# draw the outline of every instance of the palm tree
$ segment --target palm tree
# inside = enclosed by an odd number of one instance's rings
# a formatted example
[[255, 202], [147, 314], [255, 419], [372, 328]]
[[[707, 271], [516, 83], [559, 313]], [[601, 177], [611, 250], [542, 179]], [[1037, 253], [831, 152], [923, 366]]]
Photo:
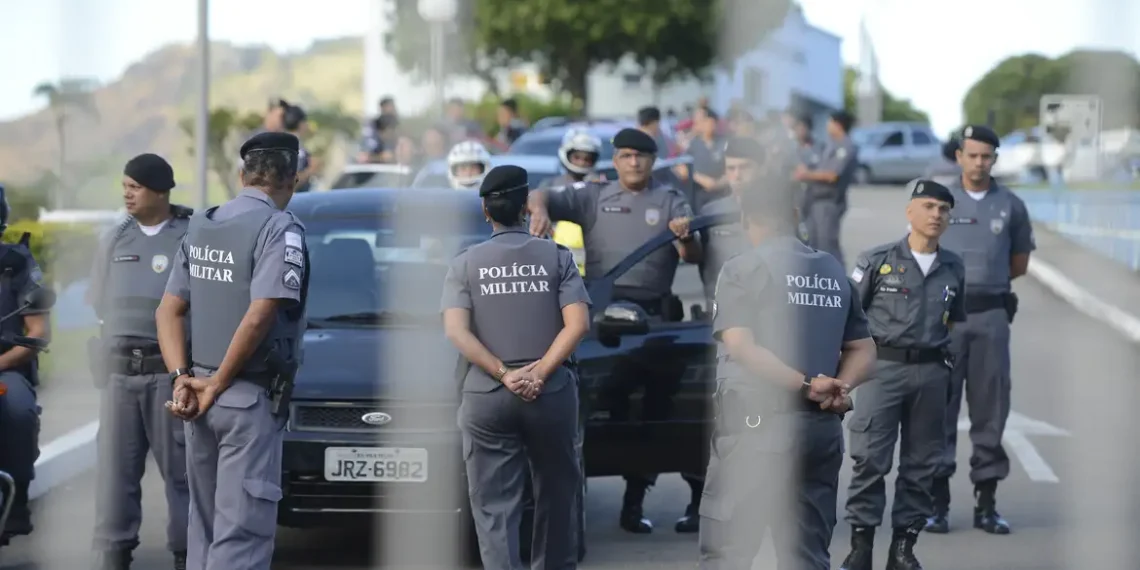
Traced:
[[43, 82], [34, 88], [33, 95], [46, 99], [54, 119], [58, 140], [57, 175], [59, 183], [55, 193], [55, 208], [64, 207], [64, 195], [67, 190], [66, 169], [67, 164], [66, 145], [66, 125], [69, 118], [69, 111], [74, 110], [97, 118], [97, 113], [91, 93], [96, 84], [92, 81], [85, 79], [65, 78], [56, 83]]

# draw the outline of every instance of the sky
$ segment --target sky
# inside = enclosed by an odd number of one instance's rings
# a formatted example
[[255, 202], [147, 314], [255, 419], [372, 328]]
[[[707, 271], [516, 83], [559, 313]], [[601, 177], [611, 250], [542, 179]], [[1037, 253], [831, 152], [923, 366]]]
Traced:
[[[809, 22], [843, 38], [843, 59], [852, 65], [859, 62], [859, 23], [865, 17], [878, 56], [882, 83], [895, 95], [909, 99], [931, 115], [935, 130], [941, 135], [960, 125], [962, 100], [967, 89], [996, 63], [1008, 56], [1033, 52], [1055, 57], [1077, 47], [1114, 48], [1140, 55], [1140, 3], [1127, 0], [800, 0]], [[38, 83], [64, 77], [88, 77], [107, 82], [119, 75], [127, 66], [165, 43], [192, 41], [196, 34], [196, 0], [41, 0], [35, 2], [0, 0], [0, 14], [19, 14], [0, 36], [0, 75], [5, 89], [0, 90], [0, 120], [15, 118], [43, 106], [30, 93]], [[314, 40], [364, 34], [369, 0], [232, 0], [212, 3], [209, 21], [212, 39], [247, 44], [264, 43], [279, 51], [302, 50]]]

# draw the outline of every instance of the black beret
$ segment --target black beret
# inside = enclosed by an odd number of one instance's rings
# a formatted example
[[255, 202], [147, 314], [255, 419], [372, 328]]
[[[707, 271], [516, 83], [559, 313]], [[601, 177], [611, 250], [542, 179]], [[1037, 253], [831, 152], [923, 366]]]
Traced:
[[1000, 146], [1000, 140], [997, 134], [989, 127], [981, 125], [968, 125], [962, 130], [961, 137], [962, 141], [968, 139], [988, 144], [996, 149]]
[[645, 153], [656, 154], [657, 150], [657, 144], [651, 136], [640, 130], [632, 128], [625, 128], [618, 132], [612, 139], [612, 144], [615, 149], [630, 149]]
[[289, 151], [293, 153], [298, 153], [300, 146], [299, 141], [297, 137], [289, 133], [273, 132], [262, 132], [252, 137], [243, 144], [240, 149], [240, 157], [244, 161], [249, 153], [258, 151], [277, 150]]
[[511, 165], [501, 165], [491, 169], [484, 177], [481, 184], [479, 193], [479, 197], [499, 197], [509, 193], [521, 190], [525, 191], [529, 189], [528, 180], [528, 172], [519, 166]]
[[299, 128], [301, 123], [307, 120], [307, 115], [301, 107], [290, 105], [284, 108], [283, 123], [286, 129], [291, 131]]
[[758, 141], [750, 137], [734, 137], [727, 141], [724, 154], [725, 158], [738, 158], [747, 159], [757, 163], [762, 162], [764, 157], [763, 149]]
[[147, 153], [136, 156], [126, 163], [123, 174], [131, 178], [144, 187], [157, 192], [167, 192], [176, 186], [171, 165], [165, 159], [155, 154]]
[[920, 198], [929, 198], [948, 203], [952, 208], [955, 204], [955, 200], [950, 190], [941, 184], [930, 180], [920, 178], [911, 181], [907, 184], [906, 189], [910, 193], [911, 199]]

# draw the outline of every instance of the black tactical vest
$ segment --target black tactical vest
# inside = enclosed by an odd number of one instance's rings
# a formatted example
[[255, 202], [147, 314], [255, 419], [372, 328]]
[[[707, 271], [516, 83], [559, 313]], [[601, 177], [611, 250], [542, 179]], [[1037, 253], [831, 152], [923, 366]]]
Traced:
[[[0, 244], [0, 316], [7, 316], [20, 308], [24, 301], [20, 296], [20, 283], [30, 269], [28, 261], [31, 257], [30, 253], [23, 245]], [[0, 324], [0, 335], [7, 337], [21, 335], [25, 333], [23, 319], [19, 316], [12, 316]], [[11, 346], [4, 346], [3, 351], [7, 351]]]
[[[279, 211], [268, 207], [242, 213], [221, 222], [211, 219], [217, 207], [192, 216], [184, 245], [189, 263], [190, 303], [192, 359], [195, 365], [215, 369], [219, 367], [237, 329], [249, 308], [255, 255], [259, 236], [270, 219]], [[273, 328], [243, 369], [241, 375], [247, 376], [266, 372], [265, 354], [275, 349], [284, 360], [296, 360], [298, 356], [296, 348], [302, 332], [303, 303], [298, 311], [284, 311], [279, 315]], [[307, 292], [302, 286], [302, 301]]]
[[188, 221], [172, 217], [156, 236], [145, 235], [134, 221], [112, 238], [106, 259], [106, 265], [102, 287], [102, 298], [98, 304], [99, 313], [103, 320], [103, 337], [133, 337], [157, 341], [155, 312], [165, 291], [173, 260], [188, 228]]
[[558, 247], [553, 241], [531, 237], [522, 232], [507, 231], [469, 248], [466, 254], [471, 299], [473, 332], [487, 348], [504, 362], [513, 364], [534, 362], [543, 356], [563, 327], [559, 298], [560, 272]]

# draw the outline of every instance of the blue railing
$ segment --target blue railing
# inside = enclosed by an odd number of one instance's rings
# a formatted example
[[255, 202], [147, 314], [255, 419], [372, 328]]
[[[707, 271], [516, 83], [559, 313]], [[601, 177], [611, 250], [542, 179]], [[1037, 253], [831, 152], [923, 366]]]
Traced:
[[1134, 270], [1140, 270], [1140, 191], [1039, 189], [1018, 189], [1017, 193], [1025, 202], [1034, 221], [1046, 225], [1068, 238], [1094, 251], [1125, 265]]

